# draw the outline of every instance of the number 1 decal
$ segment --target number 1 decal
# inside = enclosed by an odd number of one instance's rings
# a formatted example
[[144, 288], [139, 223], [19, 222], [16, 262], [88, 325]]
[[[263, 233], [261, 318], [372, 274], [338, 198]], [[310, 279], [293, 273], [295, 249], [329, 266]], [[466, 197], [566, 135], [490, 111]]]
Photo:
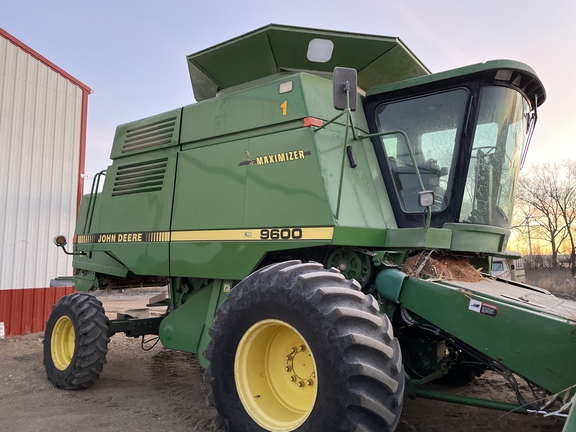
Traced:
[[286, 99], [280, 106], [280, 107], [282, 110], [282, 116], [286, 116], [287, 114], [288, 101]]

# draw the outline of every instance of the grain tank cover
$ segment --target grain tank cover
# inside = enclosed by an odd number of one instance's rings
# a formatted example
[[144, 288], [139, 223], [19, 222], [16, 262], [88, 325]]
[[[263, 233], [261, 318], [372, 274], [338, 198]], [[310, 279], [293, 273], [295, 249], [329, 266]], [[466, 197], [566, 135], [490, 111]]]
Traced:
[[303, 28], [271, 24], [197, 53], [187, 56], [189, 70], [195, 98], [200, 101], [214, 97], [219, 91], [281, 72], [289, 72], [300, 71], [321, 74], [331, 74], [335, 66], [354, 68], [358, 71], [358, 86], [366, 90], [376, 86], [429, 74], [429, 71], [398, 38]]

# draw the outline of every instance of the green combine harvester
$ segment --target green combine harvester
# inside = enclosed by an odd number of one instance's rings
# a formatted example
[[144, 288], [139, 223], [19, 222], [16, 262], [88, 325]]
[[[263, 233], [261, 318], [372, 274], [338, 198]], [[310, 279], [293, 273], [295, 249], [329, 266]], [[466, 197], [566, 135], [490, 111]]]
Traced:
[[[118, 127], [111, 152], [112, 166], [95, 177], [92, 192], [82, 200], [71, 253], [62, 235], [54, 241], [73, 257], [76, 293], [59, 300], [47, 324], [44, 361], [49, 380], [58, 388], [75, 389], [91, 386], [105, 365], [109, 336], [120, 332], [132, 337], [158, 335], [164, 347], [197, 354], [212, 390], [209, 400], [218, 410], [217, 425], [225, 431], [393, 431], [399, 421], [404, 397], [422, 397], [516, 412], [548, 412], [555, 399], [569, 402], [576, 386], [576, 302], [559, 298], [542, 289], [489, 276], [493, 257], [511, 258], [506, 251], [518, 175], [537, 117], [537, 107], [546, 100], [544, 87], [531, 67], [514, 61], [498, 60], [432, 74], [398, 38], [270, 25], [187, 57], [196, 103]], [[108, 319], [99, 301], [85, 292], [95, 289], [168, 284], [168, 294], [150, 303], [168, 305], [162, 317]], [[500, 372], [518, 395], [518, 405], [427, 390], [425, 384], [432, 381], [463, 385], [488, 370]], [[526, 380], [528, 391], [520, 391], [518, 379]]]

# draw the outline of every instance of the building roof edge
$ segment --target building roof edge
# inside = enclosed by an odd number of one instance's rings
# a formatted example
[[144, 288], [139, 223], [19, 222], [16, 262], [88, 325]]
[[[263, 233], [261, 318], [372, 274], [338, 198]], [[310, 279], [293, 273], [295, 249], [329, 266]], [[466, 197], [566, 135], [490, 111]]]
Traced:
[[92, 94], [92, 89], [85, 84], [68, 73], [27, 45], [0, 27], [0, 36], [2, 36], [45, 65], [87, 92]]

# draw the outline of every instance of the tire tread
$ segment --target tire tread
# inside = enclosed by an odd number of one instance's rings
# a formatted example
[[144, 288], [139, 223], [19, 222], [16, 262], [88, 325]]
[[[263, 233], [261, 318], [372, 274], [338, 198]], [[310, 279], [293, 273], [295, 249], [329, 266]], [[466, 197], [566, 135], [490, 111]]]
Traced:
[[235, 345], [230, 343], [229, 332], [237, 331], [239, 316], [249, 315], [273, 302], [283, 302], [284, 308], [304, 316], [312, 309], [313, 327], [318, 327], [319, 343], [325, 348], [330, 377], [337, 377], [339, 393], [327, 395], [327, 401], [317, 402], [320, 410], [327, 410], [322, 422], [316, 418], [305, 422], [295, 432], [317, 432], [321, 430], [371, 432], [394, 431], [400, 416], [404, 386], [404, 375], [399, 344], [393, 333], [388, 316], [380, 314], [377, 301], [370, 295], [360, 292], [360, 286], [355, 280], [346, 280], [336, 269], [324, 270], [321, 264], [289, 261], [271, 265], [257, 271], [236, 286], [219, 308], [209, 332], [212, 339], [203, 354], [211, 362], [203, 377], [213, 388], [207, 400], [215, 406], [218, 413], [216, 427], [228, 432], [265, 431], [251, 420], [238, 400], [234, 400], [235, 385], [223, 383], [232, 372], [221, 365], [233, 363]]
[[[107, 333], [108, 329], [108, 319], [105, 314], [101, 302], [91, 295], [83, 293], [75, 293], [61, 298], [53, 308], [52, 313], [48, 321], [44, 342], [44, 362], [48, 379], [55, 387], [67, 390], [73, 390], [90, 387], [102, 372], [108, 350], [109, 337]], [[54, 365], [51, 356], [51, 336], [53, 327], [58, 319], [66, 314], [75, 324], [76, 341], [74, 355], [68, 368], [63, 371], [58, 370]]]

